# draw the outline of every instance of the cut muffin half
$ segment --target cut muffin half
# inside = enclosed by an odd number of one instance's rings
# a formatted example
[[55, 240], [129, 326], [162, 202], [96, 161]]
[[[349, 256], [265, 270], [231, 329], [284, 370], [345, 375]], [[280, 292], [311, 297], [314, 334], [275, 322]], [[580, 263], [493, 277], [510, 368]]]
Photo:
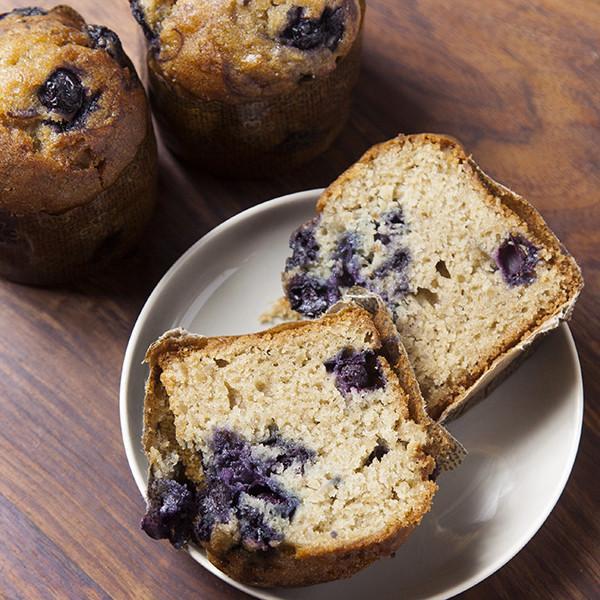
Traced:
[[153, 538], [168, 538], [177, 548], [194, 541], [206, 549], [208, 558], [225, 573], [242, 582], [262, 586], [291, 586], [312, 584], [348, 576], [380, 557], [389, 555], [402, 543], [431, 507], [437, 470], [457, 457], [457, 448], [441, 428], [427, 417], [412, 371], [395, 337], [387, 334], [373, 304], [374, 316], [356, 304], [348, 304], [316, 321], [287, 324], [260, 333], [233, 337], [204, 338], [177, 330], [168, 332], [149, 348], [147, 360], [151, 366], [145, 401], [144, 447], [149, 461], [148, 508], [141, 527]]
[[293, 251], [282, 277], [289, 307], [307, 318], [317, 317], [355, 285], [379, 294], [390, 310], [411, 361], [431, 415], [443, 421], [462, 412], [468, 401], [484, 396], [498, 376], [540, 334], [556, 327], [561, 319], [568, 318], [583, 285], [580, 269], [531, 204], [485, 175], [455, 140], [435, 134], [401, 136], [371, 149], [326, 190], [317, 203], [317, 216], [294, 232], [289, 243]]

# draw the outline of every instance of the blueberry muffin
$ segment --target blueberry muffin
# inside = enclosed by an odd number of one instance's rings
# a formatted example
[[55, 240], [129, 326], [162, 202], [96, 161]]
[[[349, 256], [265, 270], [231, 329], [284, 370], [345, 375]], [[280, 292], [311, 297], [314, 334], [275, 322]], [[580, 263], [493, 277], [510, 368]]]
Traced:
[[141, 25], [148, 42], [148, 74], [153, 105], [167, 142], [181, 156], [214, 171], [229, 175], [264, 175], [280, 169], [291, 168], [317, 155], [329, 146], [343, 126], [349, 111], [350, 93], [358, 76], [361, 26], [365, 7], [363, 0], [191, 0], [176, 3], [171, 0], [131, 0], [132, 12]]
[[65, 5], [47, 11], [40, 8], [17, 9], [0, 15], [0, 143], [3, 149], [0, 155], [0, 274], [15, 281], [44, 284], [68, 280], [123, 254], [139, 235], [153, 208], [155, 192], [156, 148], [145, 94], [132, 64], [126, 55], [116, 34], [103, 26], [86, 24], [78, 13]]
[[408, 536], [429, 509], [437, 486], [434, 481], [438, 468], [459, 456], [452, 439], [426, 416], [413, 372], [397, 341], [386, 335], [376, 316], [352, 302], [319, 320], [288, 324], [261, 333], [232, 337], [206, 338], [176, 330], [167, 333], [150, 347], [146, 359], [150, 366], [145, 402], [144, 446], [149, 463], [148, 506], [141, 526], [153, 539], [167, 538], [178, 549], [191, 541], [203, 547], [212, 562], [229, 576], [251, 585], [268, 586], [306, 585], [349, 576], [382, 556], [389, 556]]
[[491, 384], [538, 335], [557, 326], [560, 320], [568, 317], [583, 285], [580, 269], [531, 204], [486, 176], [455, 141], [441, 136], [423, 134], [400, 137], [373, 148], [326, 190], [317, 203], [317, 216], [294, 232], [290, 241], [292, 255], [288, 258], [283, 278], [289, 308], [306, 317], [316, 318], [353, 286], [361, 286], [379, 295], [388, 305], [412, 363], [432, 417], [446, 419], [459, 413], [469, 401], [485, 395]]

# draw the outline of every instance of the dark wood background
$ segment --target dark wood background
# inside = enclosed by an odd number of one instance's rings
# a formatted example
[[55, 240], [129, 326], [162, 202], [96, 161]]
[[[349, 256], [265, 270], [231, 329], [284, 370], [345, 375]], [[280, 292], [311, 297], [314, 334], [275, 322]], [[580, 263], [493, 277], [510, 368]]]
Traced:
[[[90, 280], [62, 289], [38, 289], [0, 282], [0, 596], [8, 598], [238, 598], [245, 597], [205, 571], [184, 553], [177, 553], [165, 543], [150, 542], [138, 527], [144, 505], [129, 471], [121, 441], [118, 410], [118, 387], [123, 354], [134, 322], [151, 289], [180, 254], [215, 225], [243, 209], [278, 195], [326, 185], [371, 145], [401, 132], [441, 131], [458, 137], [488, 173], [532, 200], [582, 266], [587, 285], [571, 323], [583, 366], [586, 398], [585, 427], [574, 471], [559, 503], [539, 533], [507, 566], [465, 594], [463, 598], [592, 598], [600, 581], [599, 556], [598, 476], [600, 300], [600, 2], [596, 0], [369, 0], [365, 31], [364, 65], [350, 122], [331, 150], [320, 160], [289, 176], [258, 182], [220, 180], [184, 169], [161, 149], [161, 189], [159, 206], [140, 248], [127, 260]], [[129, 53], [141, 60], [141, 41], [125, 0], [72, 0], [89, 21], [106, 24], [119, 32]], [[0, 13], [13, 5], [0, 0]]]

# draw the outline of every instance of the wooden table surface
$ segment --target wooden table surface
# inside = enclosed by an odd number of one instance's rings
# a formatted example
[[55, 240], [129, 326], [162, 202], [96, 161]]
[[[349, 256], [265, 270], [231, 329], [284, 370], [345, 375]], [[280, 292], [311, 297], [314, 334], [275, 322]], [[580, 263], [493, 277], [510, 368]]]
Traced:
[[[225, 181], [183, 168], [161, 148], [161, 189], [158, 209], [140, 248], [120, 264], [91, 279], [63, 289], [38, 289], [0, 282], [0, 596], [8, 598], [244, 598], [166, 542], [151, 542], [138, 528], [144, 505], [127, 466], [119, 428], [118, 387], [123, 355], [133, 324], [150, 291], [177, 257], [214, 226], [243, 209], [282, 194], [326, 185], [371, 145], [401, 132], [436, 131], [456, 135], [489, 174], [532, 200], [582, 266], [587, 285], [571, 324], [582, 362], [586, 399], [584, 429], [576, 465], [557, 507], [529, 544], [501, 570], [465, 594], [463, 598], [592, 598], [600, 583], [599, 554], [598, 481], [600, 290], [600, 3], [596, 0], [369, 0], [365, 31], [364, 64], [349, 125], [324, 157], [294, 174], [267, 181]], [[140, 39], [125, 0], [73, 0], [73, 4], [92, 22], [108, 24], [120, 34], [128, 51], [140, 61]], [[12, 3], [0, 0], [0, 13]]]

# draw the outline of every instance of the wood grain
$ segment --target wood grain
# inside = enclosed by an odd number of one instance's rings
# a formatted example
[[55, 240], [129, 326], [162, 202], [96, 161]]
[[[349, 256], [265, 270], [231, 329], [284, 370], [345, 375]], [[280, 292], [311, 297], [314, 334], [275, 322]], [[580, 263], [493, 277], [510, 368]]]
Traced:
[[[268, 181], [224, 181], [184, 168], [161, 148], [161, 195], [158, 209], [140, 248], [122, 263], [89, 280], [63, 289], [36, 289], [0, 282], [0, 455], [0, 596], [7, 598], [242, 598], [240, 594], [164, 543], [151, 543], [137, 528], [144, 507], [129, 471], [121, 441], [118, 414], [118, 383], [124, 350], [136, 316], [152, 288], [170, 265], [189, 246], [218, 223], [241, 210], [275, 196], [328, 184], [369, 146], [401, 132], [431, 131], [448, 133], [462, 140], [487, 173], [531, 199], [582, 265], [587, 284], [571, 323], [584, 373], [586, 405], [583, 435], [573, 474], [555, 510], [533, 540], [500, 571], [465, 594], [463, 598], [592, 598], [600, 580], [598, 455], [600, 370], [600, 4], [597, 0], [490, 0], [476, 4], [467, 0], [369, 0], [363, 68], [349, 125], [326, 156], [293, 174]], [[119, 32], [129, 53], [141, 61], [141, 41], [125, 0], [77, 0], [72, 3], [92, 22], [107, 24]], [[12, 4], [0, 0], [0, 13]]]

